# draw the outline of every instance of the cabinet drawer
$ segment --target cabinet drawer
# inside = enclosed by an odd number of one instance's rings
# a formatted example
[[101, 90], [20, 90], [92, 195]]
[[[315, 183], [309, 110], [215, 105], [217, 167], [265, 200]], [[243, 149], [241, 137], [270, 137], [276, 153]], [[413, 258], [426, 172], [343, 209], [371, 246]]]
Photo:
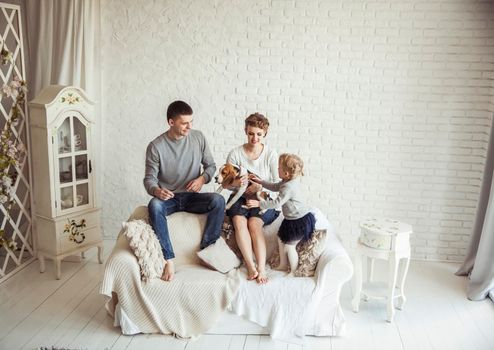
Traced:
[[84, 239], [79, 235], [75, 237], [78, 240], [82, 240], [82, 242], [78, 243], [70, 239], [70, 234], [65, 233], [60, 236], [58, 242], [59, 248], [61, 252], [70, 252], [71, 250], [79, 248], [96, 242], [101, 241], [101, 232], [99, 227], [95, 227], [79, 231], [85, 235]]
[[391, 250], [392, 244], [392, 236], [377, 234], [363, 228], [361, 229], [360, 242], [363, 244], [372, 248], [384, 250]]
[[74, 221], [76, 225], [80, 225], [84, 222], [85, 227], [81, 227], [82, 230], [88, 229], [94, 227], [99, 227], [100, 223], [99, 210], [81, 213], [72, 215], [68, 215], [59, 221], [57, 219], [56, 226], [56, 231], [61, 235], [63, 235], [66, 229], [66, 225], [71, 225], [72, 221]]

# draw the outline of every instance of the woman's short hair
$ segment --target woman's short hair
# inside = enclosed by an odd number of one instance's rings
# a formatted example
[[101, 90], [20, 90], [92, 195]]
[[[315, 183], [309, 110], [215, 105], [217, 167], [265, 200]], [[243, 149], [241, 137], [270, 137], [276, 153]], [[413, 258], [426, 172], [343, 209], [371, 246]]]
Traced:
[[279, 160], [280, 166], [282, 171], [288, 172], [290, 179], [291, 179], [300, 175], [304, 175], [303, 170], [304, 164], [302, 159], [298, 156], [294, 154], [283, 153], [279, 156]]
[[265, 116], [261, 114], [256, 112], [248, 116], [245, 120], [245, 128], [246, 130], [248, 126], [253, 127], [259, 128], [263, 130], [267, 133], [269, 126], [269, 121]]
[[178, 100], [173, 102], [168, 106], [167, 113], [167, 120], [173, 119], [174, 120], [178, 117], [182, 116], [183, 115], [192, 115], [193, 111], [191, 107], [185, 102]]

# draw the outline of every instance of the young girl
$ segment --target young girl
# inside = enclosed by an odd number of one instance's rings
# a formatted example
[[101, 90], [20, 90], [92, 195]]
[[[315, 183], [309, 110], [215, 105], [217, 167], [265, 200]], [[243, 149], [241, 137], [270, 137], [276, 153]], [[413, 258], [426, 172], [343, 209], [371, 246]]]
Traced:
[[284, 219], [279, 229], [278, 237], [280, 260], [280, 264], [277, 269], [286, 271], [288, 266], [287, 261], [287, 256], [290, 267], [290, 273], [292, 276], [298, 265], [298, 255], [296, 251], [296, 246], [299, 241], [310, 239], [315, 227], [315, 217], [309, 210], [305, 203], [299, 186], [300, 182], [299, 176], [303, 175], [303, 162], [301, 158], [295, 155], [286, 153], [279, 156], [278, 171], [282, 181], [275, 183], [264, 181], [254, 176], [249, 179], [260, 184], [269, 190], [279, 192], [278, 197], [274, 200], [247, 200], [247, 207], [251, 208], [258, 207], [262, 209], [273, 209], [281, 206], [284, 217]]

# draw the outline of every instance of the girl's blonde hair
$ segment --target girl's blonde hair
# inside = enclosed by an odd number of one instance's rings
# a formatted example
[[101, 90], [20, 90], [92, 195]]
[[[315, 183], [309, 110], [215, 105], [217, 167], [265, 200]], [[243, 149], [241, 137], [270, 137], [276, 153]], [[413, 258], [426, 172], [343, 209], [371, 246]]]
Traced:
[[300, 175], [304, 176], [303, 169], [304, 164], [302, 159], [298, 156], [294, 154], [283, 153], [279, 157], [279, 161], [283, 171], [285, 171], [289, 174], [290, 180]]

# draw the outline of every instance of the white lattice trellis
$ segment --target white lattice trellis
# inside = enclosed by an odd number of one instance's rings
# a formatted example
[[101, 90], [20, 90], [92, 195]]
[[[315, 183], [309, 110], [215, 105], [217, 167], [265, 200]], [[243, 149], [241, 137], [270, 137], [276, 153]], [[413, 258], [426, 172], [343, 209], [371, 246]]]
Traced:
[[[9, 169], [10, 174], [16, 173], [13, 188], [15, 192], [12, 197], [14, 202], [9, 211], [5, 205], [0, 204], [0, 228], [4, 230], [6, 238], [16, 243], [16, 248], [11, 250], [4, 246], [0, 247], [0, 282], [6, 279], [34, 259], [35, 255], [33, 244], [32, 223], [31, 215], [32, 201], [30, 184], [31, 180], [29, 156], [29, 139], [28, 116], [25, 102], [17, 122], [11, 125], [11, 130], [16, 139], [23, 143], [28, 151], [21, 163], [15, 169]], [[0, 3], [0, 38], [4, 48], [12, 54], [10, 63], [0, 65], [0, 87], [10, 83], [16, 77], [25, 81], [25, 68], [21, 19], [19, 6]], [[11, 114], [11, 109], [15, 102], [15, 97], [2, 94], [0, 108], [0, 126], [3, 131]]]

